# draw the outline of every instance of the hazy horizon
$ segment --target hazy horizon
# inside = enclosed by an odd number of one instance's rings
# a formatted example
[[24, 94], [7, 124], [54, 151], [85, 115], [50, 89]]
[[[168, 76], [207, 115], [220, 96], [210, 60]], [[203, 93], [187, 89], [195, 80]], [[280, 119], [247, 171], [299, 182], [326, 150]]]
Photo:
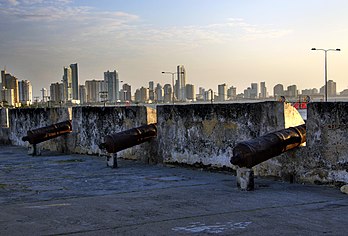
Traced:
[[118, 69], [120, 79], [137, 88], [148, 85], [149, 80], [162, 84], [171, 83], [171, 76], [161, 74], [161, 71], [175, 71], [177, 65], [181, 64], [185, 66], [187, 73], [187, 82], [199, 87], [216, 90], [218, 84], [225, 83], [229, 86], [235, 86], [239, 94], [252, 83], [265, 81], [269, 93], [272, 94], [274, 85], [281, 83], [286, 87], [295, 83], [299, 89], [319, 88], [324, 85], [324, 51], [311, 51], [311, 48], [340, 48], [342, 52], [328, 52], [328, 80], [336, 81], [338, 93], [348, 87], [347, 53], [348, 19], [348, 1], [340, 0], [214, 0], [134, 0], [130, 1], [114, 0], [87, 1], [63, 0], [0, 0], [0, 66], [21, 80], [31, 80], [33, 87], [33, 96], [39, 95], [42, 87], [49, 89], [50, 83], [61, 82], [64, 67], [77, 62], [79, 66], [79, 83], [83, 85], [86, 80], [103, 79], [103, 72]]

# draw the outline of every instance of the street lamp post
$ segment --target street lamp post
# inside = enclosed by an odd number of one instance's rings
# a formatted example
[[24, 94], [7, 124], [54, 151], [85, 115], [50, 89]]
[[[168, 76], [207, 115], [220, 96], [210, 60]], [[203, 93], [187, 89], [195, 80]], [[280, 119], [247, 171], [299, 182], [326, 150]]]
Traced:
[[173, 72], [162, 72], [162, 74], [171, 74], [172, 76], [172, 102], [174, 106], [174, 75], [177, 73]]
[[324, 68], [325, 80], [325, 102], [327, 102], [328, 95], [327, 82], [327, 52], [330, 51], [340, 51], [342, 50], [338, 48], [336, 49], [321, 49], [313, 48], [310, 50], [324, 51], [325, 53], [325, 64]]

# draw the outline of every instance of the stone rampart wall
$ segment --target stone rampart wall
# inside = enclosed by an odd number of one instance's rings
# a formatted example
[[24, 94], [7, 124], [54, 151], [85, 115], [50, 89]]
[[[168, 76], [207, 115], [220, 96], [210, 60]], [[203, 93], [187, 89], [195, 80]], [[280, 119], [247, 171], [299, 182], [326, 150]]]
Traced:
[[304, 123], [298, 112], [294, 108], [287, 104], [276, 102], [263, 102], [261, 103], [206, 104], [185, 105], [169, 106], [169, 105], [157, 107], [158, 121], [158, 155], [166, 163], [201, 164], [205, 166], [224, 167], [233, 167], [230, 162], [233, 148], [238, 142], [255, 138], [267, 133]]
[[[24, 146], [26, 147], [30, 144], [27, 142], [23, 142], [21, 138], [27, 135], [27, 131], [38, 128], [43, 127], [71, 119], [71, 109], [67, 108], [22, 108], [18, 109], [9, 109], [9, 120], [10, 130], [9, 139], [13, 145]], [[54, 151], [67, 152], [66, 142], [66, 138], [63, 136], [57, 138], [53, 140], [49, 140], [39, 144], [41, 148]]]
[[[157, 107], [157, 120], [155, 110], [141, 106], [123, 107], [76, 107], [71, 110], [62, 108], [40, 109], [9, 109], [9, 128], [0, 128], [0, 143], [6, 143], [10, 142], [14, 145], [27, 146], [21, 139], [25, 135], [27, 130], [45, 126], [69, 119], [73, 119], [73, 133], [42, 143], [42, 148], [64, 152], [105, 155], [98, 146], [106, 135], [151, 123], [157, 122], [158, 132], [157, 139], [123, 151], [119, 153], [121, 157], [140, 160], [153, 163], [161, 162], [168, 163], [177, 163], [193, 165], [197, 164], [206, 166], [236, 168], [229, 163], [233, 148], [238, 142], [255, 138], [270, 132], [298, 125], [304, 123], [299, 114], [291, 105], [275, 102], [262, 102], [260, 103], [209, 104], [175, 105], [163, 105]], [[254, 167], [255, 174], [261, 176], [275, 176], [299, 182], [327, 183], [348, 183], [348, 109], [348, 103], [308, 103], [307, 124], [307, 142], [305, 146], [294, 149]]]
[[321, 184], [348, 184], [348, 103], [338, 102], [330, 102], [326, 103], [318, 102], [308, 104], [306, 128], [306, 132], [307, 139], [306, 146], [301, 147], [287, 152], [262, 164], [255, 167], [255, 174], [263, 176], [277, 176], [287, 180], [298, 182], [307, 182]]
[[[144, 125], [156, 121], [156, 112], [152, 109], [141, 106], [131, 106], [129, 107], [77, 107], [73, 108], [73, 133], [69, 136], [70, 150], [72, 153], [95, 154], [102, 155], [107, 154], [99, 149], [99, 144], [103, 142], [103, 139], [106, 135], [122, 131]], [[117, 154], [124, 158], [148, 161], [150, 158], [149, 150], [153, 147], [149, 147], [150, 143], [145, 143], [120, 152]]]

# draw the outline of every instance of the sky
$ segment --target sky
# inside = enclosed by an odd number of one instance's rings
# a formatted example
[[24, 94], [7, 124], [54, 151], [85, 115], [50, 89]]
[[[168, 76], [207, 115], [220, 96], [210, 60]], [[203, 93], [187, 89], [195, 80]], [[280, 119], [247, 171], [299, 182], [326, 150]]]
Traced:
[[86, 80], [103, 79], [103, 73], [108, 70], [117, 70], [121, 81], [132, 85], [133, 90], [142, 86], [147, 87], [150, 80], [160, 84], [171, 83], [171, 76], [160, 71], [175, 71], [177, 65], [184, 65], [187, 73], [187, 82], [195, 85], [196, 89], [202, 87], [216, 91], [218, 84], [237, 87], [237, 93], [241, 93], [254, 82], [265, 82], [269, 93], [273, 95], [273, 87], [280, 82], [285, 87], [296, 84], [299, 90], [313, 88], [319, 88], [324, 85], [324, 51], [311, 51], [311, 48], [331, 49], [340, 48], [340, 52], [328, 52], [328, 79], [336, 82], [338, 92], [348, 88], [348, 1], [344, 0], [94, 0], [0, 0], [0, 66], [21, 80], [28, 80], [32, 82], [34, 96], [39, 96], [42, 87], [49, 89], [50, 84], [62, 81], [63, 67], [78, 62], [79, 70], [79, 83], [84, 84]]

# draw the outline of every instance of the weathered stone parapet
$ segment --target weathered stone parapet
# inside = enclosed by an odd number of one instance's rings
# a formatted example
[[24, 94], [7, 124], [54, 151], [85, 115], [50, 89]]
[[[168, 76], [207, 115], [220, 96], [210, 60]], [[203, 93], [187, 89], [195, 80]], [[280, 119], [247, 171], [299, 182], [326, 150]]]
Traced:
[[276, 176], [288, 180], [292, 180], [296, 182], [305, 182], [323, 184], [348, 184], [348, 178], [348, 103], [342, 102], [314, 102], [308, 104], [306, 128], [306, 133], [307, 139], [306, 146], [289, 151], [277, 157], [270, 160], [266, 163], [255, 167], [255, 175], [268, 176]]
[[[9, 113], [10, 123], [10, 134], [9, 139], [13, 145], [24, 146], [28, 146], [27, 142], [22, 141], [22, 137], [27, 135], [27, 131], [38, 128], [43, 127], [56, 123], [71, 119], [71, 109], [67, 108], [18, 108], [14, 109], [10, 109]], [[47, 141], [40, 144], [41, 148], [53, 151], [66, 152], [67, 150], [67, 145], [65, 135], [62, 136], [55, 139]]]
[[[73, 133], [69, 136], [70, 150], [73, 153], [90, 154], [107, 155], [99, 149], [99, 144], [103, 143], [103, 139], [106, 135], [126, 130], [140, 126], [156, 120], [156, 113], [153, 109], [142, 106], [136, 106], [126, 107], [73, 107]], [[118, 153], [118, 156], [124, 158], [141, 160], [148, 162], [150, 158], [150, 143], [145, 143], [128, 149], [127, 149]]]
[[317, 102], [308, 104], [307, 121], [307, 145], [310, 155], [310, 162], [306, 161], [304, 164], [310, 172], [306, 174], [309, 177], [319, 176], [318, 180], [324, 183], [337, 182], [341, 182], [348, 183], [348, 114], [348, 102]]
[[234, 167], [229, 163], [233, 148], [237, 142], [258, 137], [264, 134], [304, 123], [300, 115], [294, 108], [287, 104], [276, 102], [261, 102], [259, 103], [242, 103], [220, 104], [209, 104], [177, 105], [173, 106], [169, 105], [160, 106], [157, 108], [158, 120], [158, 140], [159, 156], [162, 157], [164, 162], [169, 162], [189, 164], [200, 164], [218, 167]]

